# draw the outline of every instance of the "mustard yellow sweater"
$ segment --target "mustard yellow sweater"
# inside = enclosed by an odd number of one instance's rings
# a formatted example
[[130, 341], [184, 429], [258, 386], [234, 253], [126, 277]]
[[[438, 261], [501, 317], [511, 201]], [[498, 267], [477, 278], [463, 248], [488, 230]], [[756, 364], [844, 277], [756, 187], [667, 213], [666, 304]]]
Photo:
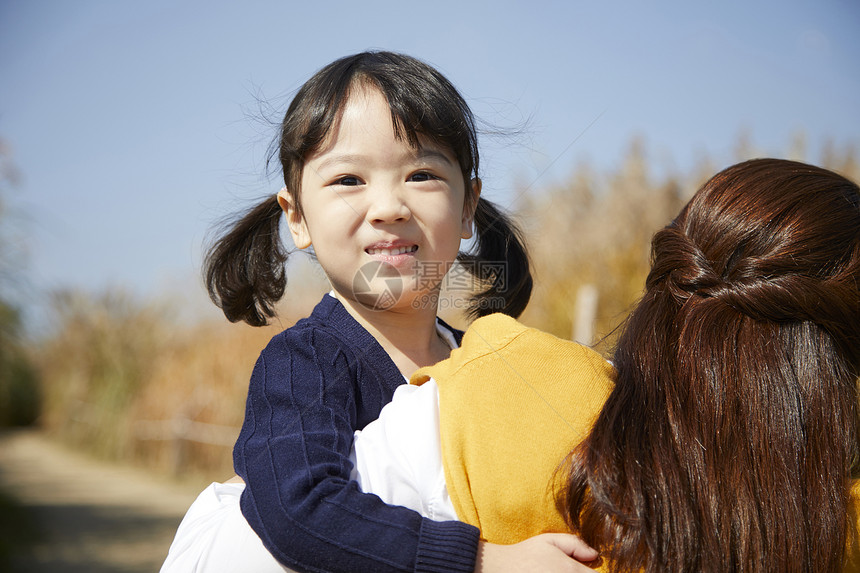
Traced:
[[418, 371], [412, 378], [412, 383], [421, 384], [432, 376], [437, 382], [439, 391], [441, 440], [446, 482], [452, 503], [460, 519], [479, 528], [484, 539], [494, 543], [514, 543], [543, 532], [567, 530], [564, 520], [556, 509], [552, 486], [554, 473], [574, 446], [586, 436], [612, 387], [612, 367], [599, 354], [583, 346], [525, 326], [504, 314], [494, 314], [475, 321], [466, 332], [460, 348], [454, 350], [449, 359]]
[[[597, 353], [580, 345], [525, 326], [506, 315], [495, 314], [476, 320], [466, 332], [460, 348], [454, 350], [449, 359], [416, 372], [410, 382], [420, 385], [433, 376], [439, 388], [441, 441], [446, 483], [452, 503], [460, 520], [479, 528], [483, 539], [495, 543], [515, 543], [542, 532], [567, 531], [565, 523], [556, 507], [553, 494], [554, 474], [569, 453], [589, 432], [613, 386], [614, 372], [610, 364]], [[845, 572], [860, 572], [860, 483], [855, 482], [852, 492], [852, 522]]]

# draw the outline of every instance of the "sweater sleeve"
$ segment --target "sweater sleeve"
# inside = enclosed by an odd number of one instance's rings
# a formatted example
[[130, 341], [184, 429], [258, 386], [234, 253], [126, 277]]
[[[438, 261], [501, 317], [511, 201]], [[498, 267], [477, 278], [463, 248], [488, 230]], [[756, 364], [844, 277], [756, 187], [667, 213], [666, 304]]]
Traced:
[[235, 468], [247, 485], [241, 500], [242, 512], [269, 551], [284, 564], [299, 571], [368, 572], [407, 571], [473, 571], [479, 534], [476, 528], [457, 521], [433, 522], [406, 508], [385, 505], [376, 495], [362, 493], [355, 482], [349, 480], [352, 465], [348, 457], [354, 433], [366, 413], [364, 390], [371, 396], [380, 389], [362, 388], [361, 364], [337, 338], [317, 329], [288, 330], [276, 337], [259, 358], [251, 378], [245, 422], [234, 451]]

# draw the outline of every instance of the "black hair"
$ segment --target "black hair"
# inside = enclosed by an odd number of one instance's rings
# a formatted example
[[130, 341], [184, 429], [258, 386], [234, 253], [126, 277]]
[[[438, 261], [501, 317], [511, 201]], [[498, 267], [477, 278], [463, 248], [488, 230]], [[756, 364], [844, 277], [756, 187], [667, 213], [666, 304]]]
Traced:
[[[516, 317], [523, 311], [530, 297], [532, 285], [529, 261], [521, 233], [510, 218], [489, 201], [479, 198], [476, 205], [470, 192], [472, 179], [478, 177], [479, 159], [475, 121], [472, 112], [456, 88], [434, 68], [412, 57], [396, 53], [371, 51], [341, 58], [321, 69], [298, 90], [281, 123], [277, 151], [286, 187], [301, 215], [301, 178], [306, 159], [323, 145], [337, 122], [353, 88], [368, 86], [378, 89], [385, 97], [390, 108], [396, 137], [405, 139], [411, 146], [419, 146], [419, 135], [449, 150], [459, 163], [466, 187], [466, 208], [474, 211], [476, 237], [475, 246], [469, 253], [460, 253], [457, 258], [486, 288], [471, 297], [469, 314], [474, 317], [499, 311]], [[279, 229], [282, 213], [275, 196], [271, 196], [236, 219], [224, 234], [209, 247], [205, 256], [203, 272], [209, 296], [231, 322], [243, 321], [255, 326], [265, 325], [275, 314], [274, 306], [283, 296], [286, 285], [285, 263], [289, 254], [280, 239]]]

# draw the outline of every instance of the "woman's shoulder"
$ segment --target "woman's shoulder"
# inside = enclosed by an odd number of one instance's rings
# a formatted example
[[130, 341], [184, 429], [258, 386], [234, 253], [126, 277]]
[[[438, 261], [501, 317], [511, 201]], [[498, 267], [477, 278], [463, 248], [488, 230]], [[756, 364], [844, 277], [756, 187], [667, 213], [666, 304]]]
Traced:
[[562, 371], [575, 366], [577, 370], [585, 369], [598, 379], [610, 380], [614, 374], [612, 367], [603, 356], [594, 350], [577, 343], [525, 325], [512, 317], [502, 314], [492, 314], [475, 320], [465, 332], [460, 348], [453, 351], [449, 359], [430, 368], [427, 374], [438, 377], [443, 373], [451, 374], [465, 370], [483, 370], [488, 363], [497, 367], [499, 363], [507, 365], [510, 369], [525, 371], [552, 369]]

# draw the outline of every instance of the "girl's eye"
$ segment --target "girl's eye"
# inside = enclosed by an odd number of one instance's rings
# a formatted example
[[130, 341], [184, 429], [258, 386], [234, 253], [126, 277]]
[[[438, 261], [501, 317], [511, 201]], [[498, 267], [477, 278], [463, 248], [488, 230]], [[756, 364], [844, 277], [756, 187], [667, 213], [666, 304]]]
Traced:
[[354, 176], [346, 176], [336, 180], [334, 183], [338, 185], [347, 186], [356, 186], [360, 184], [360, 180]]
[[435, 180], [439, 179], [438, 177], [430, 173], [426, 172], [418, 172], [413, 174], [409, 177], [409, 181], [417, 182], [421, 182]]

